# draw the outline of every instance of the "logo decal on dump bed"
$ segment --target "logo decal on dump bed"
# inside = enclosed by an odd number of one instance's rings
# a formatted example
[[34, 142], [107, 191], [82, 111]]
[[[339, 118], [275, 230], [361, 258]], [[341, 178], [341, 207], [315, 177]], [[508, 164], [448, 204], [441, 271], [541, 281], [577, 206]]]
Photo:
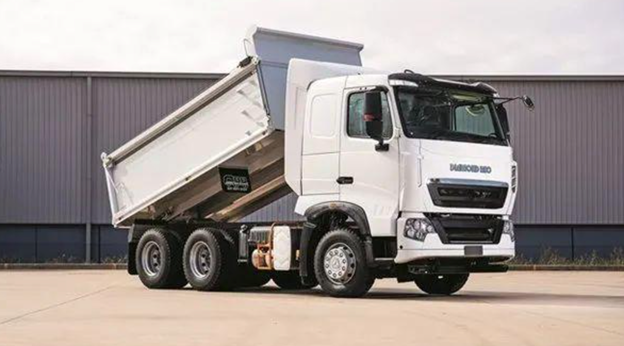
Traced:
[[222, 190], [226, 192], [245, 193], [251, 192], [251, 186], [250, 181], [249, 174], [247, 169], [233, 168], [227, 168], [219, 167], [219, 171], [221, 182]]
[[488, 174], [492, 172], [492, 168], [489, 166], [484, 166], [465, 164], [455, 164], [451, 163], [450, 166], [450, 170], [453, 171], [462, 172], [481, 173]]

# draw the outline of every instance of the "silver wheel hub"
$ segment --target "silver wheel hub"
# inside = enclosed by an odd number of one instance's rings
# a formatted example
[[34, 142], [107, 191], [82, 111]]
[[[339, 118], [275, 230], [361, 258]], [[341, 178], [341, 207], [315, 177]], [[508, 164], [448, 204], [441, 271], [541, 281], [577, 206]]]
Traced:
[[161, 270], [163, 262], [162, 253], [160, 246], [154, 241], [149, 241], [144, 247], [141, 254], [141, 260], [142, 266], [146, 274], [151, 277], [155, 276], [159, 274]]
[[353, 277], [357, 267], [354, 252], [349, 246], [343, 243], [337, 243], [328, 248], [324, 256], [324, 271], [328, 279], [334, 283], [343, 284], [349, 282]]
[[210, 271], [210, 267], [212, 258], [212, 254], [210, 249], [207, 243], [203, 241], [199, 241], [192, 245], [189, 258], [190, 262], [190, 267], [191, 271], [195, 277], [200, 278], [204, 278], [208, 276]]

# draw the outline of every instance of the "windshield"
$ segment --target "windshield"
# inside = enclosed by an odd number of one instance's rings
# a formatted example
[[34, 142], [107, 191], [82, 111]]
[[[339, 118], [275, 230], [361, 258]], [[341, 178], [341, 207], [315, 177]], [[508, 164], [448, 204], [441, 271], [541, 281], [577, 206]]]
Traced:
[[395, 88], [399, 111], [406, 136], [415, 138], [458, 141], [500, 145], [508, 145], [498, 121], [492, 99], [484, 95], [449, 90], [421, 89], [400, 86]]

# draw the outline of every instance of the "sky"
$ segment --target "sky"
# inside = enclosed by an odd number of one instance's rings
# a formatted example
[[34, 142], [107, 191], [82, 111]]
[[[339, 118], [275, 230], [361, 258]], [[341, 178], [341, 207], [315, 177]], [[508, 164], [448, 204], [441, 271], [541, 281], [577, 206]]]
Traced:
[[364, 66], [386, 70], [402, 70], [408, 68], [421, 73], [436, 74], [545, 74], [549, 75], [590, 74], [624, 74], [624, 0], [618, 0], [454, 0], [385, 0], [381, 1], [317, 0], [179, 0], [175, 1], [139, 0], [0, 0], [0, 70], [148, 71], [153, 72], [228, 72], [244, 55], [242, 40], [251, 25], [358, 42], [366, 45], [362, 53]]

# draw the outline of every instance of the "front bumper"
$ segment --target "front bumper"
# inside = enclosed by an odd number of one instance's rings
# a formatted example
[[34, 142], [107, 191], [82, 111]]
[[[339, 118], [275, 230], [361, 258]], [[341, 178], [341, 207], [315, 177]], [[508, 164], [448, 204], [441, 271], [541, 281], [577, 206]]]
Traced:
[[437, 233], [429, 233], [423, 242], [408, 238], [403, 235], [403, 230], [407, 219], [414, 216], [398, 218], [397, 229], [397, 255], [394, 260], [395, 263], [402, 264], [425, 259], [448, 258], [487, 258], [493, 261], [500, 262], [511, 259], [515, 256], [515, 243], [508, 234], [502, 234], [498, 243], [488, 244], [479, 244], [475, 243], [465, 244], [444, 244]]

